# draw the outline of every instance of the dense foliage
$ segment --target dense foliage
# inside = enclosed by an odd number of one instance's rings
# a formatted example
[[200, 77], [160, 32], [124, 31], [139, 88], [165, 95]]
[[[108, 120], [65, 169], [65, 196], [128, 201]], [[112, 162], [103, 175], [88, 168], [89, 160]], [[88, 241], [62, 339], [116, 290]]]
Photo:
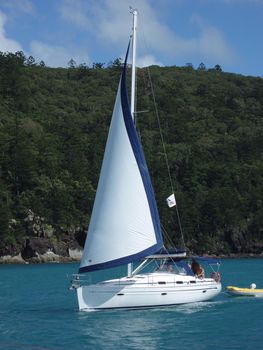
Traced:
[[[100, 63], [94, 63], [92, 69], [84, 65], [76, 66], [74, 61], [70, 62], [69, 68], [47, 68], [43, 62], [37, 66], [32, 57], [27, 58], [20, 52], [0, 54], [0, 236], [2, 243], [16, 245], [32, 234], [59, 238], [70, 234], [81, 240], [90, 216], [116, 91], [120, 73], [120, 59], [105, 67]], [[196, 252], [226, 253], [237, 252], [262, 252], [263, 245], [263, 79], [221, 72], [220, 66], [207, 70], [203, 64], [196, 70], [189, 64], [185, 67], [150, 67], [163, 136], [186, 243], [188, 247]], [[164, 153], [150, 91], [151, 85], [147, 79], [147, 69], [138, 69], [138, 110], [147, 110], [147, 113], [138, 114], [137, 125], [151, 173], [163, 225], [175, 244], [179, 244], [179, 227], [174, 211], [166, 207], [165, 199], [171, 192], [170, 180], [167, 175]], [[33, 232], [28, 223], [28, 213], [33, 213], [39, 218], [39, 228]]]

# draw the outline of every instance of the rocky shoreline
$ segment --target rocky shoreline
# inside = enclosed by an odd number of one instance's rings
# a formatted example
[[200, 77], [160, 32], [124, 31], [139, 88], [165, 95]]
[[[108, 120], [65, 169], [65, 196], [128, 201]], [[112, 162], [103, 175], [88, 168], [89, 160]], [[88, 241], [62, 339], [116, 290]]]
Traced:
[[[62, 263], [79, 262], [81, 259], [83, 251], [83, 248], [79, 246], [76, 242], [70, 244], [65, 250], [62, 254], [57, 251], [53, 248], [43, 248], [43, 245], [39, 244], [39, 237], [37, 240], [37, 247], [35, 244], [34, 240], [26, 243], [26, 246], [19, 252], [15, 254], [8, 254], [0, 256], [0, 264], [31, 264], [54, 263]], [[201, 254], [204, 256], [208, 256], [215, 257], [221, 259], [227, 259], [250, 258], [263, 258], [263, 253], [259, 254], [249, 253], [236, 254], [232, 253], [231, 254], [216, 256], [212, 256], [208, 254]]]
[[38, 254], [34, 257], [29, 259], [23, 259], [23, 258], [20, 252], [19, 254], [14, 256], [10, 255], [1, 256], [0, 259], [0, 264], [30, 264], [35, 263], [33, 264], [44, 263], [62, 263], [73, 262], [77, 262], [81, 261], [82, 251], [76, 250], [71, 250], [69, 254], [69, 256], [62, 256], [58, 255], [51, 251], [47, 251], [46, 253], [42, 254]]
[[[8, 255], [0, 257], [0, 265], [3, 264], [9, 264], [7, 265], [16, 264], [32, 264], [55, 263], [67, 263], [80, 262], [82, 252], [76, 251], [77, 254], [80, 254], [78, 258], [75, 257], [77, 256], [71, 257], [72, 256], [66, 257], [57, 255], [51, 252], [47, 252], [46, 254], [40, 255], [37, 257], [32, 259], [24, 260], [21, 256], [21, 254], [14, 256]], [[238, 255], [234, 255], [232, 254], [228, 256], [224, 255], [216, 258], [223, 259], [236, 259], [241, 258], [245, 259], [254, 258], [256, 259], [263, 258], [263, 254], [254, 255], [256, 254]]]
[[1, 247], [0, 252], [0, 264], [18, 264], [41, 263], [51, 263], [72, 262], [76, 262], [80, 261], [82, 255], [83, 249], [76, 241], [71, 240], [67, 242], [63, 241], [59, 241], [46, 238], [32, 237], [27, 239], [19, 246], [12, 246], [12, 245]]
[[[63, 227], [53, 227], [45, 223], [45, 219], [37, 215], [30, 209], [28, 209], [24, 222], [26, 228], [25, 235], [17, 234], [17, 238], [10, 239], [6, 240], [0, 240], [0, 264], [18, 264], [41, 263], [53, 263], [78, 262], [81, 260], [86, 234], [85, 227], [80, 226], [67, 228]], [[227, 242], [215, 242], [215, 244], [204, 246], [195, 241], [186, 242], [189, 249], [189, 255], [196, 255], [216, 257], [222, 259], [226, 258], [230, 259], [241, 258], [263, 258], [263, 239], [246, 240], [245, 234], [233, 230]], [[10, 229], [15, 233], [19, 233], [19, 226], [17, 220], [13, 219], [10, 222]]]

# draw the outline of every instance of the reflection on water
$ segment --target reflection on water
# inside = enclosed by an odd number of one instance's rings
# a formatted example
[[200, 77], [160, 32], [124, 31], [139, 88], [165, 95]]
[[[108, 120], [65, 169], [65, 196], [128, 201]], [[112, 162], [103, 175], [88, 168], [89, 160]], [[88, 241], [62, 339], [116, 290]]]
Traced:
[[[94, 313], [78, 313], [79, 326], [81, 326], [80, 331], [83, 337], [90, 345], [95, 346], [100, 349], [144, 349], [148, 350], [171, 349], [208, 349], [212, 346], [218, 349], [234, 349], [239, 347], [241, 337], [244, 342], [254, 338], [256, 332], [247, 331], [236, 336], [240, 330], [233, 328], [238, 322], [243, 330], [247, 322], [244, 317], [243, 321], [236, 319], [236, 314], [241, 306], [237, 299], [233, 298], [229, 298], [225, 293], [218, 300], [176, 306], [167, 308], [162, 308], [138, 310], [99, 311]], [[247, 307], [251, 308], [250, 302], [246, 299], [245, 303], [241, 302], [244, 308], [243, 315], [247, 314]], [[213, 336], [218, 333], [223, 335], [218, 337]], [[223, 336], [228, 339], [228, 343], [223, 340]]]
[[81, 326], [80, 330], [83, 336], [88, 340], [90, 345], [96, 346], [100, 348], [114, 349], [118, 348], [129, 349], [172, 349], [183, 348], [187, 343], [190, 347], [192, 340], [182, 339], [183, 335], [203, 333], [199, 330], [199, 325], [194, 323], [195, 314], [203, 315], [203, 312], [212, 312], [219, 305], [227, 301], [216, 301], [214, 302], [196, 303], [185, 305], [175, 306], [171, 308], [161, 308], [138, 310], [98, 311], [94, 313], [79, 313], [78, 316]]

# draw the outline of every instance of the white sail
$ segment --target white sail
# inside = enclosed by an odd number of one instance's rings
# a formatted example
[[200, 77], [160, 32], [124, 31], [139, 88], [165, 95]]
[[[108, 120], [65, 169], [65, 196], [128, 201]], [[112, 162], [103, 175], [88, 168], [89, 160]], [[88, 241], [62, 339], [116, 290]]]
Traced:
[[163, 245], [157, 208], [146, 164], [133, 122], [128, 103], [125, 78], [125, 66], [118, 90], [105, 152], [96, 196], [80, 268], [80, 272], [90, 271], [127, 263], [155, 252]]

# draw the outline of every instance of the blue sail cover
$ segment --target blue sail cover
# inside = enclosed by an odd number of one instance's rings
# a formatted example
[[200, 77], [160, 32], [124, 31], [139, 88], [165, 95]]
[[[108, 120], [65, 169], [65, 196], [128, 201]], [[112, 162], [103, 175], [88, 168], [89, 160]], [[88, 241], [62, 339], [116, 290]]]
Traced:
[[85, 272], [107, 268], [128, 263], [154, 253], [162, 247], [163, 243], [158, 212], [154, 194], [142, 147], [135, 128], [129, 105], [126, 83], [126, 70], [129, 47], [128, 48], [117, 94], [109, 133], [107, 142], [97, 191], [79, 272]]

